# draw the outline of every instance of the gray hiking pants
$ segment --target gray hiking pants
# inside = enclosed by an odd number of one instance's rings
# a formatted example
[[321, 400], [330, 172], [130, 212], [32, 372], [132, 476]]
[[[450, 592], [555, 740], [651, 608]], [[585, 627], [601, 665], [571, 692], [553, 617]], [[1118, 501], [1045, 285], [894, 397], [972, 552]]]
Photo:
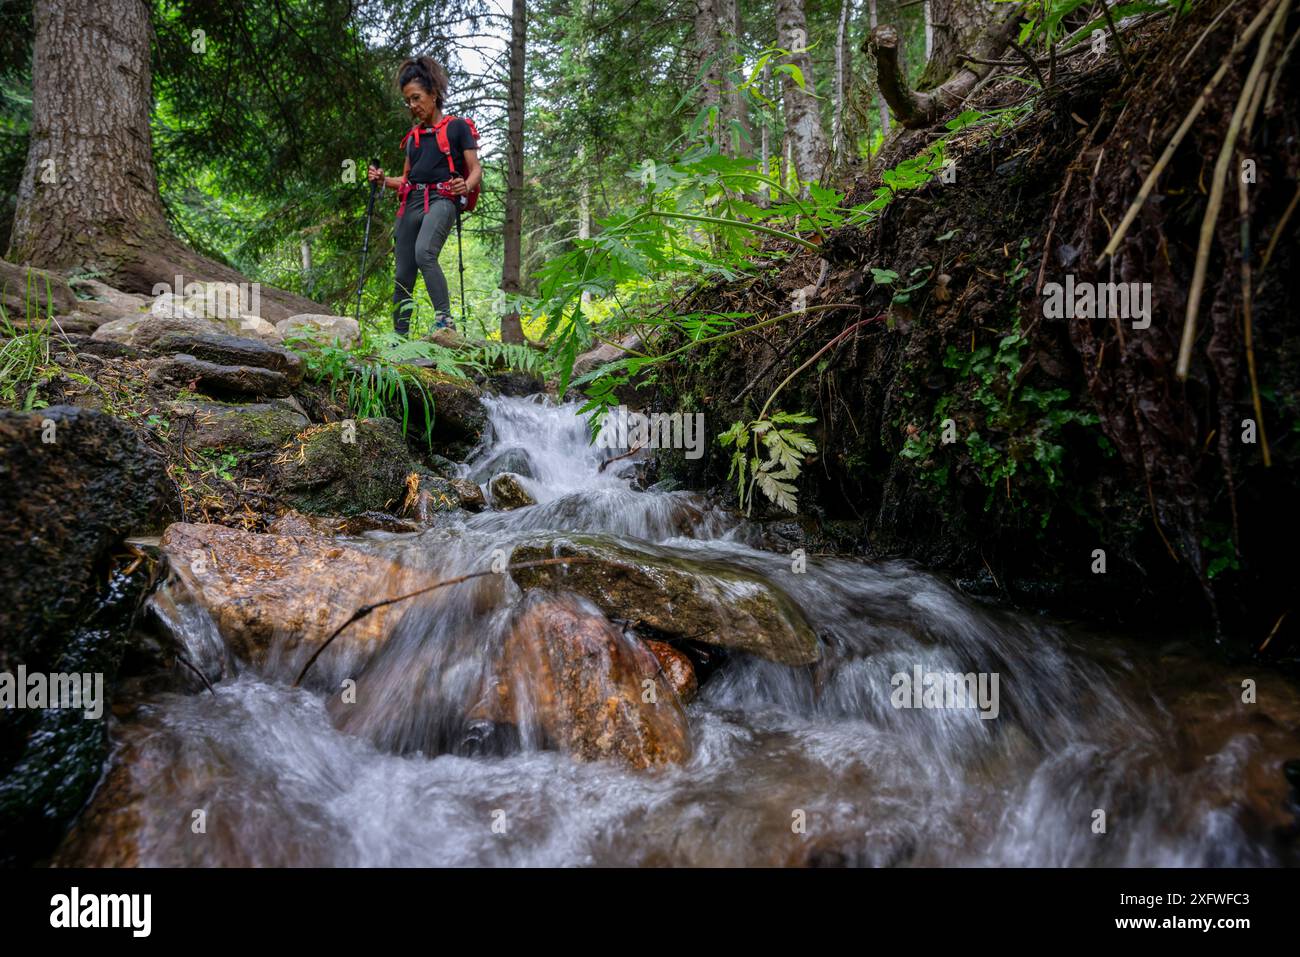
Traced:
[[397, 221], [395, 234], [396, 256], [396, 288], [394, 294], [394, 328], [401, 335], [408, 336], [410, 317], [414, 304], [414, 287], [417, 271], [423, 276], [427, 293], [434, 307], [437, 328], [452, 327], [448, 283], [439, 263], [439, 255], [455, 224], [458, 209], [454, 202], [438, 195], [431, 188], [428, 198], [428, 213], [424, 207], [426, 201], [422, 190], [412, 190], [408, 195], [404, 211]]

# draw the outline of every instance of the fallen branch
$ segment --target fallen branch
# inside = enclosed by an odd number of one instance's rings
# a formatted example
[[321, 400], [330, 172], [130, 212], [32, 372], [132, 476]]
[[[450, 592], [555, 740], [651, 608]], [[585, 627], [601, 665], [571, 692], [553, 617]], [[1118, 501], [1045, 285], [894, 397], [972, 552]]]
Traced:
[[863, 46], [863, 52], [871, 53], [876, 59], [878, 84], [883, 97], [895, 116], [904, 127], [914, 129], [931, 125], [947, 112], [960, 106], [976, 83], [989, 73], [992, 65], [983, 61], [996, 60], [1009, 44], [1018, 25], [1020, 12], [1018, 5], [994, 21], [975, 44], [970, 65], [964, 66], [932, 92], [917, 93], [908, 86], [900, 57], [900, 40], [897, 29], [889, 25], [876, 26]]
[[558, 557], [524, 562], [508, 565], [499, 571], [485, 570], [471, 573], [440, 581], [400, 596], [375, 602], [359, 608], [320, 645], [307, 661], [293, 682], [293, 687], [298, 687], [309, 669], [323, 652], [348, 626], [364, 617], [376, 609], [428, 593], [437, 589], [461, 583], [475, 578], [504, 573], [519, 569], [560, 564], [575, 564], [592, 562], [590, 558], [576, 557]]

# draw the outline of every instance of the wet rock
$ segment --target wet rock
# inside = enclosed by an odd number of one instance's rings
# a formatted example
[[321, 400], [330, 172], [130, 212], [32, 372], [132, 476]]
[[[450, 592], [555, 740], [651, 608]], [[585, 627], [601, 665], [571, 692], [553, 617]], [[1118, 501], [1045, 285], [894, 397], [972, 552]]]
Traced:
[[635, 768], [686, 761], [691, 754], [687, 721], [650, 651], [606, 620], [595, 607], [572, 596], [532, 592], [519, 604], [483, 708], [493, 721], [524, 727], [536, 721], [547, 744], [565, 751], [582, 760], [619, 760]]
[[422, 526], [433, 524], [439, 514], [452, 512], [460, 508], [459, 497], [448, 480], [434, 477], [425, 477], [413, 497], [408, 494], [407, 505], [403, 512], [411, 515], [415, 521]]
[[44, 641], [54, 638], [86, 598], [109, 551], [128, 534], [146, 529], [172, 495], [162, 460], [142, 444], [128, 424], [102, 413], [69, 406], [55, 406], [28, 413], [0, 411], [0, 547], [7, 558], [0, 565], [0, 670], [10, 670], [10, 663], [32, 660]]
[[173, 330], [161, 334], [150, 340], [146, 349], [156, 355], [186, 354], [218, 365], [262, 368], [282, 373], [293, 387], [302, 381], [304, 369], [303, 358], [296, 353], [258, 339], [208, 332]]
[[489, 373], [484, 376], [480, 384], [485, 392], [495, 395], [510, 397], [525, 397], [546, 392], [546, 383], [538, 374], [514, 370]]
[[184, 436], [187, 447], [202, 449], [234, 448], [255, 451], [279, 448], [309, 426], [307, 417], [277, 403], [261, 403], [237, 405], [225, 405], [216, 403], [173, 402], [166, 406], [175, 423], [183, 418], [189, 422]]
[[128, 637], [133, 616], [151, 573], [139, 566], [130, 572], [119, 569], [111, 573], [108, 584], [76, 619], [52, 656], [26, 660], [27, 671], [96, 676], [82, 686], [82, 708], [5, 708], [0, 711], [0, 866], [29, 865], [46, 857], [58, 843], [68, 823], [76, 816], [99, 781], [108, 747], [107, 729], [123, 656], [135, 650]]
[[479, 485], [469, 480], [458, 478], [449, 479], [449, 485], [457, 496], [460, 507], [472, 512], [481, 511], [487, 507], [486, 499]]
[[290, 509], [268, 526], [268, 533], [276, 535], [307, 536], [355, 536], [371, 531], [380, 531], [394, 533], [412, 533], [420, 531], [420, 525], [416, 522], [381, 512], [367, 512], [346, 518], [306, 515]]
[[[273, 667], [287, 654], [299, 668], [306, 655], [292, 655], [299, 649], [314, 649], [362, 606], [413, 591], [415, 571], [392, 560], [327, 538], [260, 534], [214, 525], [175, 523], [166, 530], [159, 544], [167, 572], [161, 588], [149, 599], [159, 620], [165, 624], [181, 619], [185, 606], [202, 608], [213, 623], [226, 649], [259, 669]], [[398, 605], [381, 607], [348, 626], [330, 648], [338, 654], [368, 653], [380, 644], [405, 609]], [[228, 675], [229, 669], [219, 656], [205, 656], [202, 649], [192, 649], [194, 657], [206, 659], [192, 662], [213, 680]]]
[[296, 336], [316, 339], [327, 343], [336, 342], [344, 348], [353, 346], [360, 339], [360, 327], [354, 318], [340, 316], [319, 314], [299, 314], [275, 323], [275, 330], [285, 339]]
[[157, 760], [150, 761], [134, 741], [134, 735], [125, 735], [110, 760], [103, 780], [96, 789], [92, 799], [60, 845], [52, 863], [58, 867], [138, 867], [140, 862], [140, 838], [144, 820], [142, 805], [146, 796], [136, 782], [138, 773], [141, 779], [163, 782], [168, 780]]
[[511, 448], [502, 451], [473, 471], [469, 477], [470, 481], [480, 485], [488, 484], [496, 475], [507, 472], [526, 478], [535, 478], [529, 454], [523, 448]]
[[558, 556], [585, 558], [586, 562], [521, 569], [510, 573], [520, 588], [567, 588], [590, 599], [611, 617], [650, 627], [660, 633], [738, 649], [787, 665], [806, 665], [819, 660], [818, 639], [797, 605], [780, 588], [753, 572], [727, 563], [688, 560], [648, 551], [636, 551], [608, 540], [588, 537], [522, 544], [514, 549], [512, 563]]
[[492, 504], [495, 509], [503, 511], [511, 510], [536, 504], [535, 499], [525, 490], [520, 482], [520, 477], [512, 473], [501, 473], [494, 477], [489, 486]]
[[391, 419], [377, 418], [327, 424], [309, 428], [298, 437], [298, 449], [290, 448], [270, 478], [272, 490], [288, 505], [304, 513], [347, 516], [369, 511], [390, 511], [400, 506], [407, 494], [406, 480], [409, 475], [420, 471], [407, 446], [399, 425]]
[[470, 379], [447, 375], [432, 369], [412, 365], [403, 367], [418, 379], [420, 388], [408, 388], [408, 400], [412, 405], [412, 416], [421, 424], [413, 431], [422, 432], [430, 414], [425, 397], [433, 403], [432, 414], [433, 420], [432, 437], [435, 443], [451, 447], [456, 452], [466, 451], [480, 440], [487, 421], [487, 414], [481, 402], [481, 392]]
[[9, 319], [15, 322], [31, 317], [44, 317], [52, 312], [56, 315], [70, 313], [78, 307], [78, 299], [65, 279], [58, 274], [30, 266], [14, 264], [0, 259], [0, 303]]
[[644, 644], [656, 657], [669, 684], [683, 704], [689, 703], [695, 696], [698, 691], [698, 683], [693, 664], [688, 655], [666, 642], [648, 639]]
[[154, 359], [149, 365], [149, 382], [154, 386], [189, 388], [216, 397], [285, 397], [292, 391], [288, 378], [282, 373], [258, 367], [220, 365], [188, 355], [182, 354]]

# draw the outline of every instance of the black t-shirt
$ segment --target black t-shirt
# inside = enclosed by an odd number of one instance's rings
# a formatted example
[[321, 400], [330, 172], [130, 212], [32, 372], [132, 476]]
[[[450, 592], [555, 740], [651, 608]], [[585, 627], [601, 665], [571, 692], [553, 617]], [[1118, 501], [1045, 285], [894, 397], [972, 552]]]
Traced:
[[[412, 183], [440, 183], [453, 177], [446, 157], [439, 148], [436, 135], [431, 126], [421, 126], [419, 147], [415, 146], [415, 137], [411, 135], [406, 144], [406, 154], [410, 161], [408, 181]], [[447, 124], [447, 138], [458, 176], [465, 177], [468, 173], [463, 154], [465, 150], [478, 150], [478, 143], [466, 121], [456, 117]]]

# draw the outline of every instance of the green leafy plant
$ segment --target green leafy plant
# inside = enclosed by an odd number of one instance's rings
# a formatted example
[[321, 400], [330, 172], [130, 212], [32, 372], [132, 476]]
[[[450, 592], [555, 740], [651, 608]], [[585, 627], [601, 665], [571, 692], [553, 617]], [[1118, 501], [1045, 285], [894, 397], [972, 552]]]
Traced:
[[17, 328], [4, 309], [0, 306], [0, 332], [6, 339], [0, 346], [0, 404], [27, 411], [46, 404], [36, 396], [41, 383], [58, 370], [52, 358], [51, 333], [53, 326], [53, 314], [48, 280], [46, 280], [46, 315], [42, 316], [35, 301], [29, 273], [29, 281], [24, 300], [26, 320], [22, 329]]
[[816, 421], [814, 417], [806, 414], [778, 412], [767, 418], [736, 422], [718, 438], [722, 446], [734, 448], [727, 480], [736, 479], [740, 507], [751, 513], [755, 486], [775, 504], [792, 512], [797, 512], [796, 491], [793, 482], [801, 472], [805, 456], [818, 451], [815, 441], [793, 426], [806, 425]]

